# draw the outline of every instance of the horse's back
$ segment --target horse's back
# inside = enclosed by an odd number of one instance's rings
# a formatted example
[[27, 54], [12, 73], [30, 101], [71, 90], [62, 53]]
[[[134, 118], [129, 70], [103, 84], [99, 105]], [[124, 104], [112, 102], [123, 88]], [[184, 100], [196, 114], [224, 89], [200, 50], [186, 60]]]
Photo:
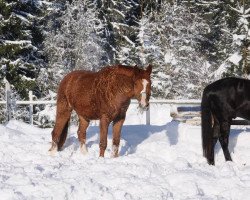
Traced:
[[79, 70], [77, 71], [75, 71], [71, 72], [65, 76], [62, 80], [59, 85], [58, 92], [58, 100], [67, 99], [68, 101], [72, 101], [73, 99], [77, 98], [77, 95], [79, 95], [79, 89], [81, 89], [85, 87], [89, 89], [91, 85], [93, 79], [94, 73], [89, 71]]
[[[62, 80], [59, 85], [59, 90], [67, 90], [68, 88], [69, 87], [75, 85], [75, 83], [79, 81], [80, 78], [81, 80], [88, 77], [92, 76], [94, 73], [89, 71], [81, 70], [76, 70], [78, 71], [73, 71], [67, 74]], [[74, 89], [74, 87], [72, 88], [70, 88], [70, 90]]]
[[224, 78], [216, 81], [206, 86], [203, 92], [203, 95], [216, 95], [216, 94], [224, 96], [225, 95], [231, 96], [233, 95], [237, 95], [241, 94], [241, 93], [250, 97], [250, 92], [246, 92], [249, 91], [250, 91], [250, 80], [245, 79], [241, 78], [233, 77], [227, 77], [229, 78]]
[[230, 114], [233, 118], [237, 116], [245, 118], [249, 118], [247, 113], [250, 111], [250, 81], [246, 79], [234, 77], [227, 77], [229, 78], [224, 78], [214, 82], [208, 85], [204, 90], [203, 95], [203, 99], [207, 99], [210, 103], [210, 107], [212, 104], [215, 111], [216, 110], [220, 109], [220, 112], [226, 112]]
[[75, 70], [77, 71], [73, 71], [69, 73], [66, 75], [65, 76], [62, 80], [61, 83], [63, 82], [67, 82], [71, 80], [71, 79], [75, 79], [79, 77], [82, 77], [87, 76], [92, 74], [94, 73], [90, 71], [80, 70]]
[[244, 83], [245, 79], [238, 78], [234, 77], [228, 77], [226, 78], [220, 79], [210, 84], [205, 87], [204, 91], [208, 92], [210, 91], [214, 91], [228, 89], [230, 87], [236, 86], [239, 83], [243, 81]]

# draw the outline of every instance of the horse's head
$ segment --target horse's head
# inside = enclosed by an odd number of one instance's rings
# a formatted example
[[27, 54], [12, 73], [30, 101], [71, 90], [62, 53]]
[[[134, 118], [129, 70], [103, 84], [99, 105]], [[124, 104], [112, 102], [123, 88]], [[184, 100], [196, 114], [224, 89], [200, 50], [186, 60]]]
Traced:
[[150, 77], [152, 70], [152, 66], [150, 65], [149, 64], [146, 70], [144, 70], [136, 68], [135, 71], [134, 88], [134, 89], [135, 98], [138, 100], [140, 108], [144, 109], [142, 110], [147, 110], [149, 106], [149, 99], [151, 95], [151, 81]]

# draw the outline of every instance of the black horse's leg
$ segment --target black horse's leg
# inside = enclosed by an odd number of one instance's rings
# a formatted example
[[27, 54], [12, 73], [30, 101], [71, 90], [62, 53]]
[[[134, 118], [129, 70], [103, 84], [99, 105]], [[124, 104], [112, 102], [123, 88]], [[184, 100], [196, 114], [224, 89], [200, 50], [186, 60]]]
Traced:
[[77, 132], [79, 141], [80, 141], [80, 150], [82, 154], [86, 154], [87, 153], [86, 142], [86, 131], [89, 125], [89, 121], [84, 119], [82, 116], [79, 116], [79, 127]]
[[220, 137], [219, 140], [222, 147], [226, 162], [227, 161], [232, 161], [232, 159], [228, 148], [229, 140], [229, 136], [222, 136], [224, 137]]
[[224, 156], [226, 161], [232, 161], [231, 156], [229, 152], [228, 146], [229, 142], [230, 125], [230, 123], [228, 122], [223, 122], [221, 126], [221, 129], [222, 135], [219, 139], [221, 146], [223, 150]]
[[220, 133], [220, 129], [219, 122], [215, 119], [214, 118], [213, 133], [213, 143], [212, 148], [210, 154], [210, 156], [208, 158], [208, 162], [210, 165], [214, 165], [215, 164], [214, 157], [214, 149], [218, 139], [218, 137]]
[[120, 138], [122, 126], [125, 120], [125, 116], [121, 116], [123, 117], [119, 117], [113, 121], [113, 140], [112, 153], [112, 157], [117, 157], [119, 156], [118, 151], [119, 150]]
[[99, 155], [100, 157], [104, 157], [104, 155], [107, 145], [107, 139], [108, 131], [108, 127], [110, 123], [110, 119], [105, 115], [103, 115], [100, 120], [100, 141], [99, 145], [100, 149], [100, 153]]

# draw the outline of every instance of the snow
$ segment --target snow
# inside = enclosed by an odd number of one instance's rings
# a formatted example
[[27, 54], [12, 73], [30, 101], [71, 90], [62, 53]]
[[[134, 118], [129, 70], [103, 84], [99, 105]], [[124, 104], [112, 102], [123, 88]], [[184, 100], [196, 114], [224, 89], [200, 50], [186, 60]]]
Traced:
[[226, 71], [229, 66], [227, 62], [228, 61], [238, 66], [240, 61], [242, 60], [242, 57], [239, 52], [235, 52], [234, 54], [230, 55], [230, 57], [220, 65], [218, 69], [213, 72], [213, 75], [217, 78], [221, 78], [222, 74]]
[[169, 63], [171, 63], [173, 59], [174, 56], [173, 55], [171, 52], [172, 51], [167, 51], [167, 52], [164, 56], [164, 60], [166, 64]]
[[117, 9], [112, 9], [112, 11], [114, 11], [120, 15], [121, 17], [125, 19], [125, 15], [120, 11]]
[[242, 56], [237, 52], [235, 53], [228, 58], [228, 60], [236, 65], [239, 65], [240, 60], [241, 62]]
[[21, 44], [22, 45], [31, 44], [31, 41], [29, 40], [19, 40], [13, 41], [9, 40], [5, 40], [4, 43], [7, 44]]
[[120, 149], [120, 157], [111, 159], [112, 135], [108, 134], [108, 146], [106, 151], [105, 158], [99, 158], [99, 128], [95, 124], [89, 127], [87, 135], [87, 141], [88, 155], [81, 155], [78, 140], [76, 135], [77, 127], [71, 126], [69, 130], [69, 134], [63, 151], [58, 152], [54, 157], [48, 155], [51, 138], [51, 129], [43, 129], [14, 120], [9, 122], [5, 125], [0, 125], [0, 193], [1, 199], [90, 199], [103, 199], [108, 200], [119, 199], [141, 199], [145, 200], [184, 199], [248, 199], [250, 192], [250, 128], [243, 126], [234, 126], [231, 132], [229, 148], [234, 162], [225, 162], [222, 151], [219, 145], [216, 146], [216, 166], [210, 166], [202, 156], [201, 145], [201, 126], [192, 126], [174, 121], [169, 117], [169, 105], [152, 105], [151, 110], [152, 125], [145, 125], [145, 112], [142, 116], [136, 111], [136, 106], [132, 105], [128, 110], [126, 122], [123, 128]]
[[226, 70], [228, 66], [229, 65], [225, 62], [224, 62], [219, 66], [220, 67], [211, 74], [214, 74], [215, 77], [219, 79], [219, 77], [220, 79], [222, 75]]
[[123, 36], [124, 39], [134, 47], [135, 47], [135, 43], [128, 38], [127, 36]]
[[26, 24], [31, 24], [31, 23], [28, 19], [21, 15], [17, 14], [14, 15], [22, 20], [22, 21], [28, 23]]

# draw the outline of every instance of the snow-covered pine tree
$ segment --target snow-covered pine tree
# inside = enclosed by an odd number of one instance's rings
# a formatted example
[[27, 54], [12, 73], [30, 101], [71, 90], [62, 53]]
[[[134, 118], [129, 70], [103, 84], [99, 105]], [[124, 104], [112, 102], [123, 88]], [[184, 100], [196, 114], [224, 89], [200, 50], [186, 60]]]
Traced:
[[106, 59], [106, 52], [104, 52], [103, 47], [106, 40], [100, 37], [103, 33], [104, 29], [103, 23], [98, 19], [97, 14], [98, 14], [94, 5], [89, 0], [73, 0], [71, 4], [67, 3], [65, 12], [58, 20], [60, 24], [60, 27], [52, 28], [46, 36], [44, 43], [45, 49], [49, 62], [49, 69], [41, 75], [41, 79], [47, 79], [47, 88], [56, 91], [59, 83], [63, 76], [70, 71], [77, 69], [96, 70], [105, 65]]
[[228, 29], [227, 18], [228, 14], [225, 8], [225, 3], [222, 1], [207, 1], [185, 0], [184, 2], [188, 7], [192, 13], [199, 13], [200, 15], [209, 27], [210, 31], [205, 34], [206, 40], [201, 40], [200, 51], [207, 59], [212, 66], [217, 69], [221, 62], [227, 58], [227, 53], [225, 50], [230, 43], [228, 39], [230, 34], [222, 30]]
[[234, 0], [230, 1], [229, 0], [223, 1], [203, 1], [199, 2], [192, 0], [190, 0], [189, 6], [196, 12], [200, 12], [208, 24], [211, 31], [205, 36], [209, 39], [203, 42], [203, 46], [206, 47], [201, 49], [207, 57], [211, 65], [216, 69], [214, 74], [216, 79], [220, 78], [223, 76], [246, 76], [246, 74], [249, 74], [248, 68], [249, 64], [248, 63], [247, 58], [249, 54], [247, 49], [249, 48], [249, 32], [249, 12], [250, 2], [245, 0], [237, 1]]
[[229, 40], [230, 38], [231, 43], [228, 49], [227, 58], [225, 62], [221, 66], [219, 70], [222, 71], [223, 67], [226, 74], [246, 77], [250, 77], [250, 65], [249, 61], [250, 55], [250, 27], [249, 23], [250, 15], [250, 2], [243, 0], [241, 1], [234, 1], [227, 5], [229, 14], [231, 13], [230, 17], [229, 26], [225, 31], [230, 34]]
[[153, 14], [143, 16], [140, 23], [139, 41], [141, 45], [137, 49], [142, 63], [151, 63], [156, 67], [155, 69], [153, 85], [155, 97], [182, 98], [199, 98], [204, 86], [209, 80], [209, 65], [206, 61], [206, 58], [199, 54], [200, 42], [206, 39], [202, 36], [211, 30], [198, 14], [191, 13], [187, 6], [183, 5], [171, 4], [165, 2], [161, 6], [161, 11]]
[[9, 81], [13, 88], [21, 98], [28, 98], [28, 90], [34, 90], [38, 93], [38, 86], [35, 80], [38, 75], [40, 70], [44, 65], [44, 59], [42, 51], [42, 42], [43, 38], [42, 31], [40, 26], [44, 12], [43, 4], [39, 1], [28, 0], [24, 1], [12, 0], [13, 1], [5, 0], [0, 0], [0, 53], [1, 81], [5, 77]]
[[107, 49], [109, 53], [110, 63], [115, 64], [115, 63], [135, 65], [136, 63], [135, 47], [136, 45], [136, 37], [138, 30], [138, 20], [140, 13], [139, 0], [127, 0], [121, 1], [107, 0], [109, 1], [103, 0], [97, 0], [97, 5], [100, 10], [99, 15], [100, 19], [106, 23], [105, 30], [106, 30], [105, 35], [107, 39], [108, 44]]

